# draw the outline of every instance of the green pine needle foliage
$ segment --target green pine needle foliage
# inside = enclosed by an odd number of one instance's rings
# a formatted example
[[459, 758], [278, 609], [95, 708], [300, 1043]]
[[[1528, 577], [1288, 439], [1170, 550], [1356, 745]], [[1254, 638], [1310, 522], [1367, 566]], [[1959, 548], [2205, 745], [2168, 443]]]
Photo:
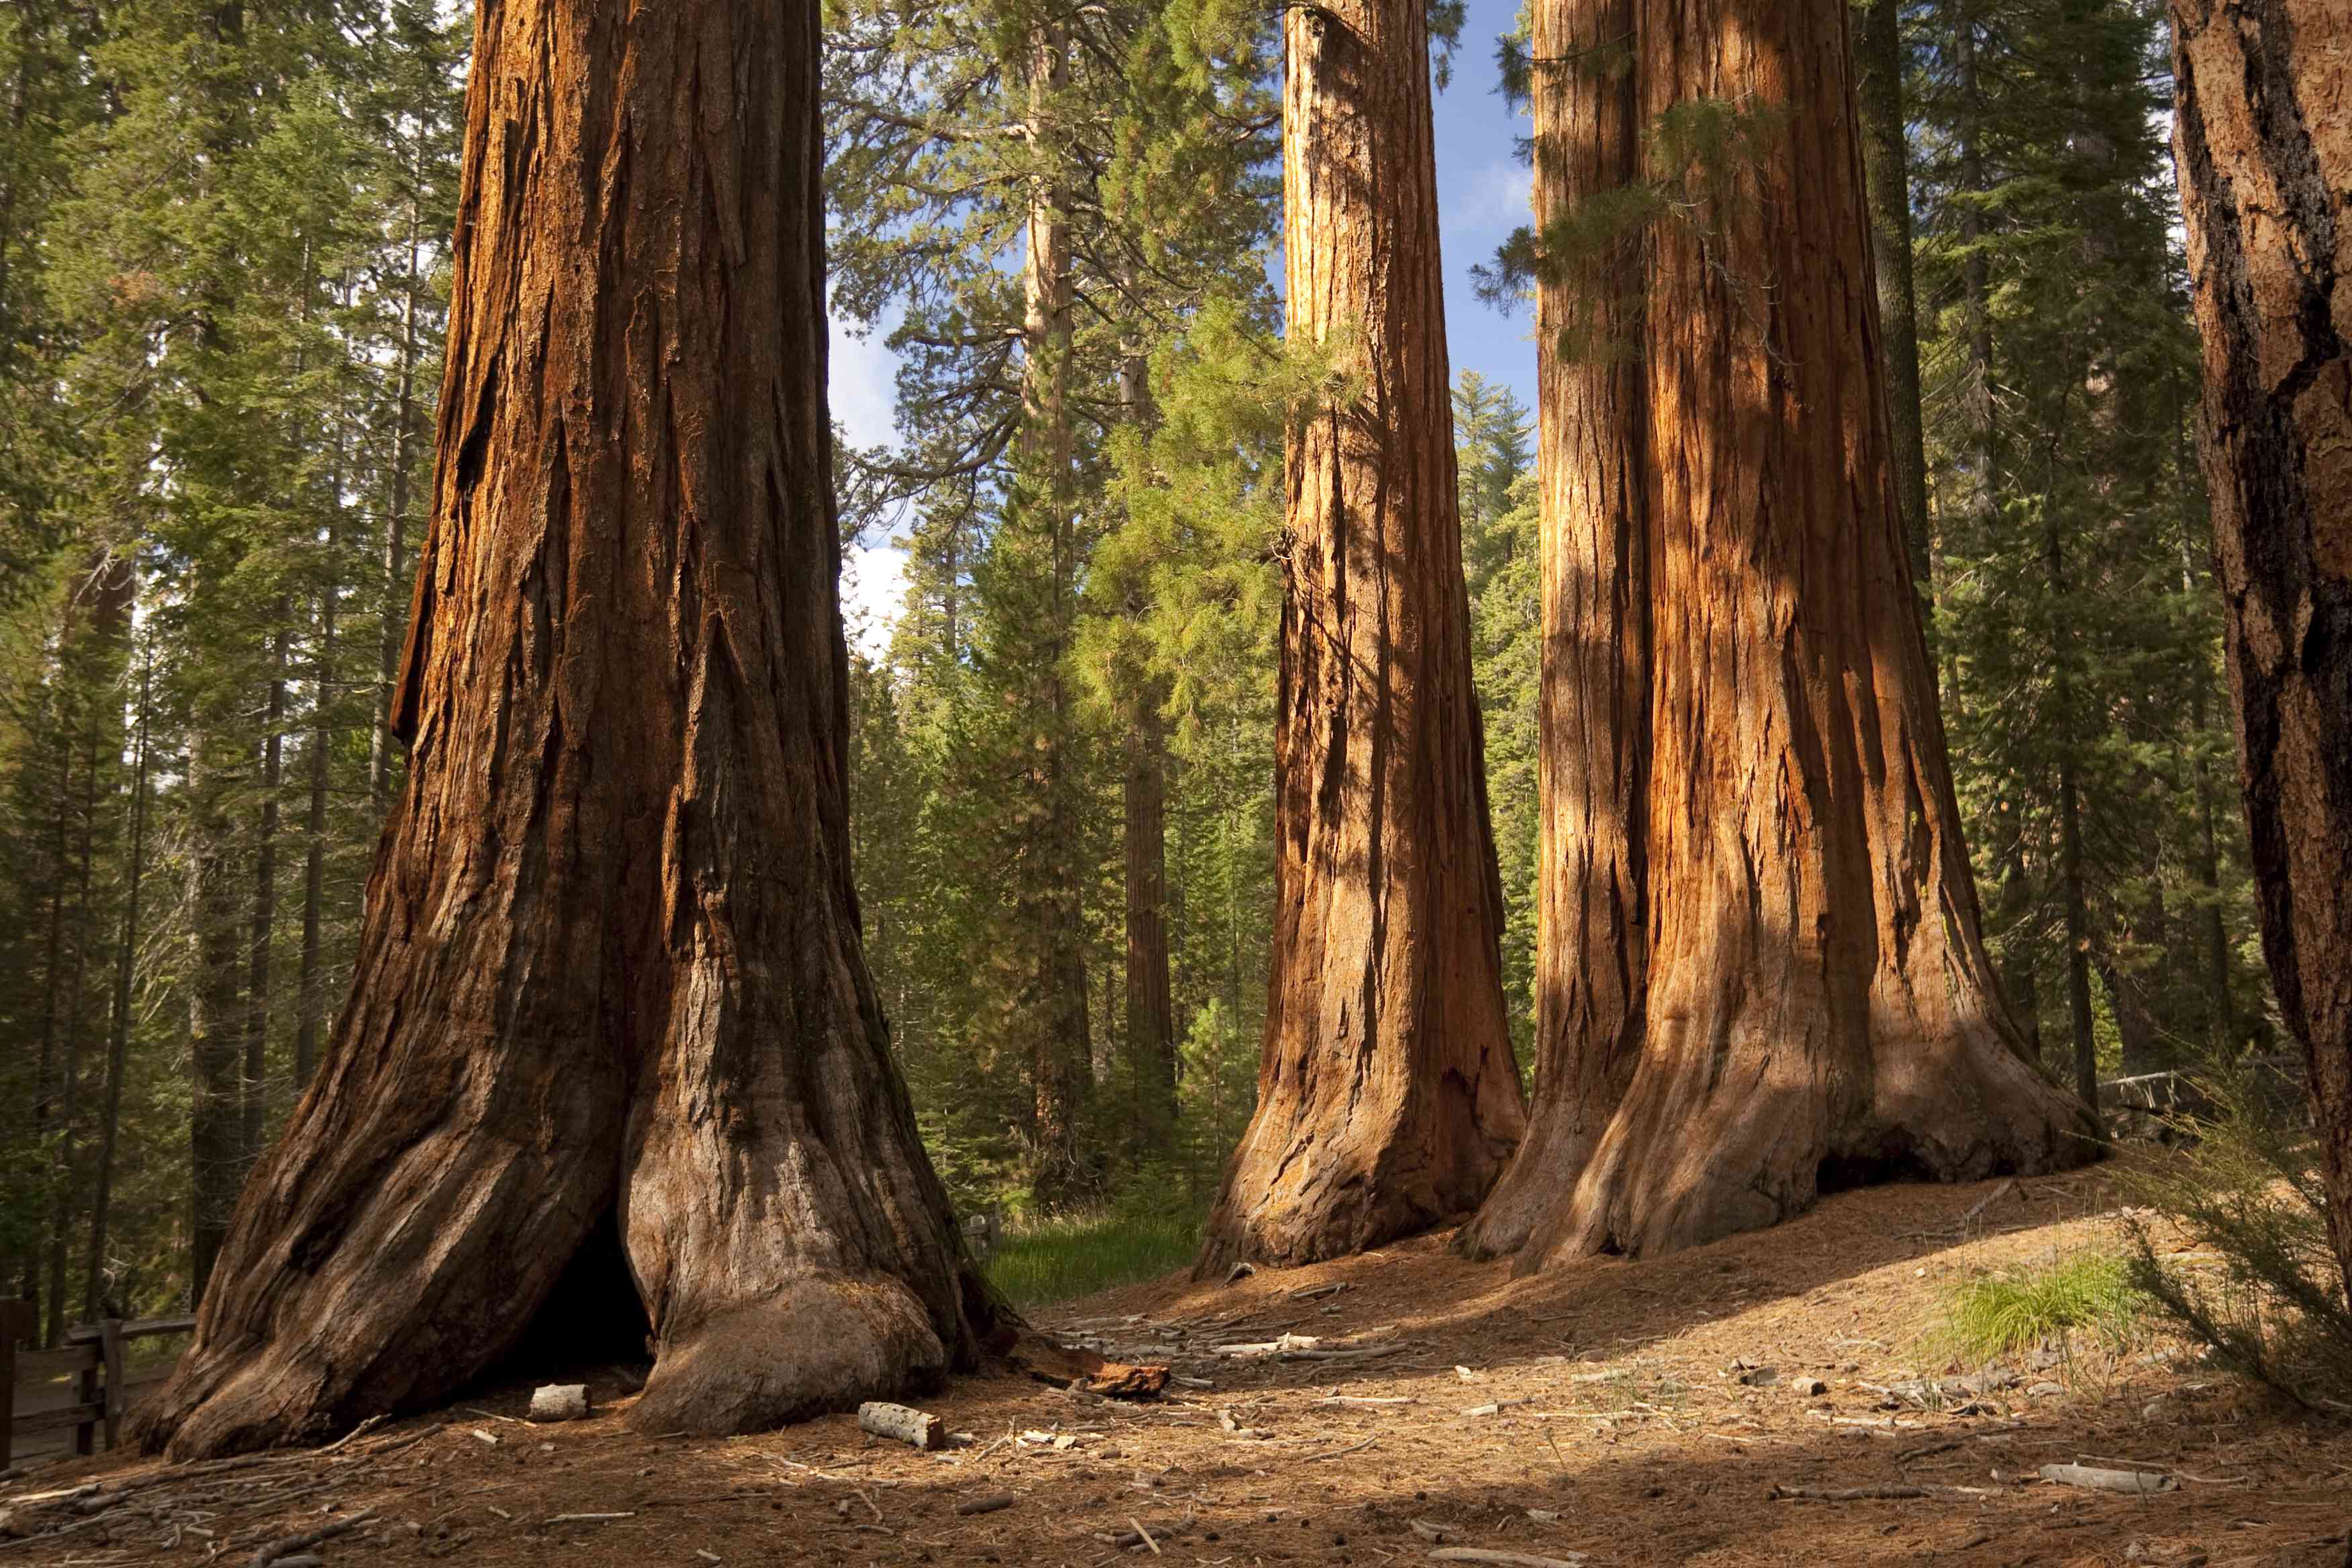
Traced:
[[2192, 1251], [2163, 1250], [2147, 1224], [2134, 1223], [2129, 1268], [2132, 1282], [2224, 1366], [2309, 1405], [2352, 1412], [2352, 1307], [2327, 1237], [2327, 1198], [2318, 1175], [2302, 1086], [2257, 1067], [2218, 1071], [2202, 1082], [2209, 1109], [2173, 1119], [2184, 1146], [2174, 1157], [2138, 1168], [2132, 1177], [2141, 1201], [2188, 1232]]

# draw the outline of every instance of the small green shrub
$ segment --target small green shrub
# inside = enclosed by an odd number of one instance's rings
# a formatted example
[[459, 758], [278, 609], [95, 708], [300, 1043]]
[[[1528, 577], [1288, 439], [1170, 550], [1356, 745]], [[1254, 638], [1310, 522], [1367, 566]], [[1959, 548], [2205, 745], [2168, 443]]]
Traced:
[[1190, 1262], [1199, 1247], [1201, 1223], [1197, 1214], [1149, 1210], [1138, 1203], [1113, 1208], [1017, 1223], [1007, 1230], [988, 1269], [992, 1282], [1016, 1308], [1049, 1304], [1158, 1277]]
[[2352, 1312], [2326, 1234], [2326, 1196], [2321, 1184], [2300, 1088], [2255, 1067], [2216, 1073], [2198, 1086], [2207, 1104], [2202, 1112], [2169, 1119], [2182, 1149], [2169, 1159], [2148, 1163], [2129, 1176], [2137, 1199], [2185, 1229], [2195, 1248], [2189, 1254], [2160, 1253], [2147, 1224], [2136, 1219], [2131, 1226], [2133, 1283], [2226, 1368], [2273, 1387], [2306, 1405], [2352, 1411]]
[[2132, 1339], [2151, 1304], [2133, 1282], [2127, 1259], [2111, 1253], [2088, 1250], [2027, 1271], [1989, 1275], [1969, 1280], [1953, 1292], [1939, 1342], [1964, 1362], [1987, 1362], [2086, 1331], [2116, 1348]]

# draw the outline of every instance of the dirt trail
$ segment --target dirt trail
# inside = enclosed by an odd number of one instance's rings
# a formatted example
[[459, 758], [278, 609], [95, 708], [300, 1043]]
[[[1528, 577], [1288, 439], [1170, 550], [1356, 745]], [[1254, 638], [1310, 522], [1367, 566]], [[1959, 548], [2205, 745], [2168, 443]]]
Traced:
[[[1591, 1564], [2233, 1564], [2346, 1565], [2352, 1509], [2352, 1429], [2296, 1418], [2165, 1346], [2005, 1368], [2016, 1380], [1977, 1391], [1918, 1349], [1949, 1284], [1966, 1271], [2031, 1262], [2114, 1237], [2111, 1187], [2094, 1173], [1971, 1188], [1897, 1187], [1840, 1194], [1789, 1226], [1651, 1263], [1601, 1258], [1531, 1280], [1451, 1258], [1434, 1236], [1338, 1263], [1208, 1287], [1174, 1279], [1109, 1292], [1041, 1316], [1044, 1326], [1174, 1363], [1184, 1383], [1157, 1405], [1084, 1401], [1013, 1376], [963, 1380], [927, 1405], [974, 1444], [936, 1456], [865, 1438], [847, 1416], [727, 1440], [641, 1438], [620, 1428], [626, 1369], [586, 1369], [599, 1415], [564, 1426], [524, 1426], [527, 1384], [371, 1433], [332, 1454], [303, 1454], [180, 1477], [79, 1520], [72, 1535], [0, 1544], [0, 1565], [249, 1561], [258, 1546], [371, 1508], [373, 1518], [311, 1550], [331, 1564], [770, 1564], [1424, 1563], [1438, 1548], [1485, 1549]], [[155, 1475], [152, 1464], [119, 1458], [54, 1466], [0, 1490], [19, 1528], [53, 1526], [61, 1510], [26, 1506], [27, 1492]], [[2075, 1461], [2150, 1465], [2180, 1478], [2176, 1489], [2142, 1498], [2043, 1484], [2040, 1466]], [[1312, 1336], [1318, 1359], [1234, 1359], [1218, 1342], [1271, 1341]], [[1774, 1489], [1921, 1490], [1855, 1501], [1774, 1500]], [[959, 1505], [1007, 1494], [1008, 1507], [960, 1514]]]

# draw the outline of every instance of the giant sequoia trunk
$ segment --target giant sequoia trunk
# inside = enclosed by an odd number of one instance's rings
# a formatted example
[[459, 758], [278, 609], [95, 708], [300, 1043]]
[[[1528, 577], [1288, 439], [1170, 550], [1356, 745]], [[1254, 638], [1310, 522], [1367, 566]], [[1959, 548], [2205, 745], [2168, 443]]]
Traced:
[[2205, 368], [2203, 463], [2213, 508], [2244, 789], [2266, 955], [2285, 1023], [2304, 1045], [2318, 1117], [2334, 1246], [2352, 1289], [2352, 216], [2342, 194], [2352, 185], [2352, 71], [2345, 61], [2341, 6], [2327, 0], [2175, 0], [2176, 149]]
[[191, 1349], [142, 1424], [145, 1443], [183, 1458], [304, 1439], [442, 1395], [507, 1352], [602, 1222], [615, 1222], [628, 1269], [574, 1269], [564, 1314], [649, 1319], [658, 1358], [632, 1420], [653, 1430], [738, 1431], [927, 1384], [971, 1355], [984, 1301], [918, 1139], [863, 958], [846, 854], [845, 649], [838, 619], [824, 381], [815, 5], [695, 0], [607, 14], [557, 0], [515, 0], [483, 9], [473, 66], [438, 475], [394, 721], [414, 745], [409, 782], [373, 874], [352, 990], [310, 1090], [244, 1194]]
[[1288, 331], [1338, 351], [1360, 381], [1358, 396], [1318, 412], [1293, 431], [1287, 454], [1288, 531], [1276, 736], [1277, 910], [1257, 1109], [1229, 1168], [1198, 1266], [1205, 1275], [1242, 1257], [1291, 1265], [1332, 1257], [1427, 1227], [1483, 1200], [1524, 1125], [1500, 983], [1501, 894], [1484, 786], [1481, 731], [1471, 676], [1443, 321], [1425, 16], [1418, 0], [1346, 0], [1286, 12], [1284, 130]]
[[[1505, 1187], [1515, 1206], [1471, 1233], [1495, 1250], [1523, 1239], [1522, 1268], [1591, 1250], [1656, 1253], [1787, 1218], [1828, 1187], [1898, 1174], [1955, 1179], [2067, 1164], [2093, 1152], [2083, 1110], [2027, 1064], [1999, 1001], [1984, 951], [1912, 584], [1890, 447], [1843, 0], [1628, 0], [1635, 64], [1623, 79], [1642, 124], [1698, 101], [1740, 106], [1748, 147], [1724, 190], [1688, 181], [1696, 206], [1647, 229], [1639, 433], [1555, 443], [1546, 455], [1588, 470], [1547, 485], [1576, 509], [1553, 525], [1550, 627], [1569, 626], [1584, 746], [1612, 762], [1546, 773], [1554, 845], [1579, 845], [1602, 823], [1621, 842], [1547, 862], [1564, 896], [1544, 942], [1587, 976], [1541, 992], [1548, 1083], [1527, 1154], [1546, 1167]], [[1611, 922], [1631, 926], [1618, 957], [1567, 950]], [[1639, 624], [1647, 605], [1648, 670], [1608, 643]], [[1632, 1051], [1632, 1073], [1604, 1129], [1591, 1127]], [[1644, 536], [1596, 552], [1584, 536], [1617, 537], [1637, 511]], [[1631, 395], [1614, 384], [1574, 407], [1622, 407]], [[1562, 25], [1560, 55], [1608, 18]], [[1621, 570], [1639, 577], [1622, 598], [1602, 589]]]
[[[1538, 478], [1542, 633], [1539, 704], [1539, 831], [1534, 1105], [1525, 1144], [1458, 1245], [1472, 1257], [1517, 1252], [1549, 1226], [1612, 1116], [1636, 1059], [1643, 1028], [1648, 932], [1644, 875], [1650, 613], [1642, 485], [1646, 410], [1640, 350], [1642, 286], [1639, 235], [1621, 232], [1595, 256], [1576, 252], [1539, 268], [1537, 305], [1539, 384]], [[1539, 237], [1640, 178], [1640, 128], [1629, 78], [1635, 0], [1556, 0], [1532, 6], [1534, 215]]]

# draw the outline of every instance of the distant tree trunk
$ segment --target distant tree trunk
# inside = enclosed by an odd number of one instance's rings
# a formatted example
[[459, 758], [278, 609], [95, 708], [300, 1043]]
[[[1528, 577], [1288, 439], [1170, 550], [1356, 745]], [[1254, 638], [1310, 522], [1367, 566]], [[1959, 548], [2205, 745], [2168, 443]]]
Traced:
[[65, 647], [81, 644], [78, 656], [64, 660], [63, 675], [81, 690], [68, 744], [77, 753], [68, 796], [78, 792], [74, 856], [75, 914], [58, 1110], [61, 1140], [55, 1163], [52, 1208], [47, 1233], [49, 1253], [46, 1342], [53, 1347], [62, 1343], [67, 1320], [67, 1280], [73, 1204], [80, 1196], [77, 1136], [90, 953], [95, 942], [93, 889], [101, 772], [119, 763], [122, 738], [120, 702], [110, 700], [115, 655], [128, 633], [133, 576], [127, 563], [101, 551], [91, 564], [77, 597], [87, 605], [87, 621], [79, 629], [68, 626]]
[[378, 819], [386, 812], [394, 761], [393, 707], [404, 624], [397, 608], [409, 595], [404, 554], [415, 430], [415, 383], [420, 353], [416, 325], [422, 216], [417, 200], [412, 195], [407, 216], [407, 266], [399, 349], [389, 508], [383, 522], [382, 604], [376, 714], [371, 735], [369, 780], [370, 796]]
[[630, 1422], [648, 1430], [740, 1431], [922, 1387], [973, 1355], [990, 1309], [917, 1134], [858, 940], [846, 827], [847, 658], [840, 624], [825, 375], [816, 5], [692, 0], [612, 14], [551, 0], [515, 0], [484, 12], [471, 75], [437, 479], [394, 725], [414, 745], [409, 778], [372, 879], [352, 990], [311, 1090], [247, 1189], [190, 1350], [140, 1420], [143, 1442], [180, 1458], [314, 1438], [368, 1415], [436, 1400], [506, 1354], [604, 1220], [614, 1221], [627, 1266], [575, 1271], [562, 1310], [572, 1321], [650, 1319], [658, 1358]]
[[1910, 574], [1886, 419], [1843, 0], [1633, 0], [1643, 122], [1698, 100], [1730, 102], [1759, 117], [1761, 142], [1696, 215], [1648, 229], [1643, 506], [1652, 674], [1643, 868], [1650, 934], [1640, 1057], [1613, 1118], [1519, 1266], [1601, 1250], [1651, 1255], [1778, 1222], [1836, 1187], [1901, 1174], [1954, 1180], [2074, 1163], [2092, 1154], [2083, 1111], [2028, 1064], [2000, 1002], [1985, 951]]
[[259, 1159], [264, 1144], [268, 1100], [267, 1054], [271, 1020], [271, 979], [277, 892], [277, 841], [279, 828], [289, 637], [286, 623], [290, 608], [281, 597], [272, 614], [278, 628], [272, 640], [261, 757], [261, 789], [256, 842], [255, 889], [250, 933], [240, 1132], [240, 1162], [247, 1167]]
[[1030, 1041], [1035, 1195], [1048, 1210], [1078, 1201], [1092, 1188], [1078, 1140], [1078, 1118], [1093, 1068], [1082, 899], [1074, 861], [1077, 831], [1070, 771], [1071, 697], [1062, 671], [1076, 593], [1074, 443], [1067, 393], [1074, 304], [1067, 197], [1053, 174], [1053, 122], [1067, 83], [1069, 43], [1058, 20], [1036, 21], [1028, 40], [1027, 83], [1029, 124], [1044, 166], [1033, 180], [1025, 219], [1023, 415], [1016, 456], [1050, 533], [1052, 583], [1043, 697], [1043, 743], [1032, 766], [1042, 799], [1035, 827], [1045, 885], [1039, 913], [1037, 991], [1041, 1000]]
[[[2031, 1058], [2042, 1059], [2039, 987], [2032, 942], [2011, 939], [1999, 974], [2002, 994], [2009, 1003]], [[1998, 907], [2002, 932], [2012, 932], [2036, 900], [2027, 871], [2021, 837], [2012, 837], [2001, 858]], [[2012, 825], [2012, 835], [2021, 831]]]
[[[1168, 773], [1164, 682], [1139, 669], [1129, 674], [1123, 800], [1126, 962], [1126, 1042], [1139, 1100], [1139, 1142], [1147, 1153], [1165, 1159], [1173, 1153], [1178, 1110], [1178, 1058], [1171, 971], [1165, 810]], [[1122, 420], [1139, 430], [1149, 425], [1152, 414], [1143, 340], [1136, 335], [1124, 343], [1118, 386]], [[1135, 281], [1131, 268], [1125, 281], [1131, 293]]]
[[[1628, 233], [1603, 255], [1542, 270], [1538, 291], [1539, 541], [1543, 631], [1538, 714], [1539, 822], [1534, 1098], [1526, 1143], [1457, 1245], [1474, 1258], [1545, 1248], [1543, 1239], [1616, 1108], [1641, 1049], [1647, 980], [1646, 805], [1650, 669], [1647, 530], [1642, 494], [1647, 405], [1641, 355], [1642, 243]], [[1531, 7], [1536, 225], [1538, 230], [1641, 178], [1641, 128], [1633, 58], [1636, 0], [1541, 0]]]
[[[319, 593], [319, 638], [312, 665], [313, 710], [307, 761], [308, 797], [304, 830], [306, 847], [294, 1071], [296, 1098], [308, 1087], [315, 1065], [320, 1027], [324, 1011], [322, 932], [327, 815], [334, 731], [331, 695], [337, 677], [336, 642], [339, 586], [331, 565]], [[331, 564], [338, 542], [333, 524], [329, 525], [325, 553]]]
[[2066, 978], [2075, 1093], [2096, 1112], [2098, 1075], [2090, 983], [2089, 920], [2083, 853], [2076, 718], [2068, 649], [2072, 641], [2066, 565], [2058, 518], [2052, 509], [2044, 519], [2044, 552], [2054, 655], [2050, 707], [2056, 742], [2060, 846], [2059, 879], [2064, 915]]
[[2264, 946], [2284, 1024], [2303, 1044], [2316, 1110], [2334, 1248], [2352, 1289], [2352, 224], [2341, 195], [2352, 185], [2352, 73], [2345, 64], [2341, 8], [2324, 0], [2174, 0], [2175, 146], [2204, 364], [2203, 467], [2211, 499], [2243, 784]]
[[1480, 720], [1472, 681], [1442, 300], [1426, 18], [1419, 0], [1343, 0], [1285, 13], [1284, 145], [1288, 333], [1306, 342], [1343, 347], [1361, 390], [1296, 424], [1287, 442], [1288, 527], [1276, 742], [1277, 903], [1257, 1109], [1228, 1170], [1197, 1268], [1210, 1275], [1242, 1258], [1297, 1265], [1372, 1247], [1476, 1207], [1522, 1135], [1525, 1116], [1503, 998], [1499, 948], [1504, 910], [1485, 789]]
[[105, 1252], [130, 1032], [144, 866], [149, 763], [149, 717], [152, 689], [152, 659], [142, 666], [134, 747], [134, 783], [123, 918], [113, 977], [108, 1060], [97, 1150], [83, 1310], [92, 1320], [99, 1315], [104, 1292]]
[[1168, 935], [1165, 830], [1166, 742], [1156, 683], [1146, 682], [1137, 695], [1127, 741], [1123, 798], [1126, 922], [1126, 1044], [1137, 1079], [1139, 1142], [1146, 1152], [1164, 1157], [1172, 1152], [1177, 1106], [1177, 1064]]
[[245, 1168], [240, 1155], [239, 980], [235, 905], [226, 861], [231, 829], [223, 807], [224, 784], [204, 734], [190, 742], [185, 792], [190, 815], [186, 854], [190, 931], [189, 1037], [192, 1076], [190, 1114], [192, 1300], [202, 1300], [227, 1232]]
[[1885, 373], [1893, 464], [1909, 551], [1914, 586], [1923, 596], [1923, 622], [1933, 647], [1931, 529], [1922, 411], [1904, 77], [1906, 58], [1901, 34], [1901, 0], [1865, 0], [1855, 7], [1854, 44], [1856, 95]]

